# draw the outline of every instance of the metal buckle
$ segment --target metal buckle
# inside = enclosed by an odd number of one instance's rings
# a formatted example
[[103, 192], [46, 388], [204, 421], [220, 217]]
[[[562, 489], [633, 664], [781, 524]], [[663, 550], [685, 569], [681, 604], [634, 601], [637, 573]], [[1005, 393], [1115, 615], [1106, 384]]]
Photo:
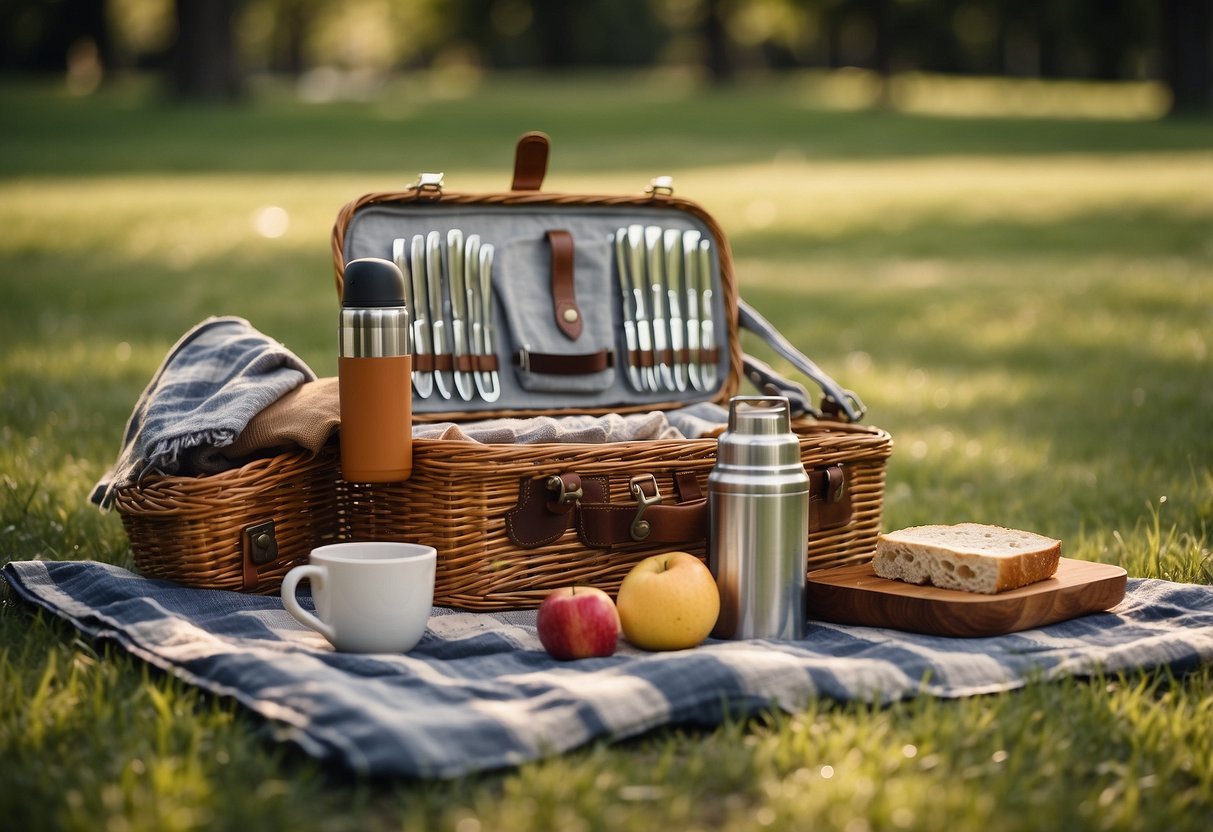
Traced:
[[672, 196], [674, 192], [673, 183], [673, 177], [668, 175], [654, 177], [645, 192], [652, 196]]
[[519, 367], [522, 372], [530, 372], [530, 345], [523, 345], [518, 352], [518, 361]]
[[583, 496], [583, 488], [579, 485], [574, 489], [569, 489], [564, 479], [561, 475], [552, 475], [545, 482], [545, 487], [556, 494], [555, 502], [561, 505], [565, 505], [579, 501]]
[[[629, 534], [634, 541], [641, 541], [647, 539], [651, 532], [651, 523], [643, 518], [648, 507], [660, 503], [662, 498], [654, 475], [648, 474], [632, 478], [629, 483], [629, 489], [638, 506], [637, 512], [630, 527]], [[646, 482], [651, 483], [653, 496], [649, 497], [643, 488]]]

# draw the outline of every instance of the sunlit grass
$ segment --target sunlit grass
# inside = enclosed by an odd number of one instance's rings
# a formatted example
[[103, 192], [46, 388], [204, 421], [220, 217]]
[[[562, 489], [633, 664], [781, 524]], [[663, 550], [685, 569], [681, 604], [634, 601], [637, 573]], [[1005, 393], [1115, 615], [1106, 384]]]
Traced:
[[[676, 193], [704, 204], [730, 235], [741, 293], [870, 408], [869, 420], [893, 433], [884, 526], [977, 519], [1059, 535], [1069, 556], [1121, 564], [1134, 576], [1213, 583], [1213, 362], [1213, 133], [1208, 121], [1151, 121], [1150, 90], [1050, 85], [1051, 103], [1025, 84], [900, 78], [934, 90], [934, 110], [903, 89], [899, 105], [918, 113], [864, 111], [862, 77], [790, 78], [713, 91], [655, 76], [537, 80], [530, 78], [401, 79], [373, 100], [304, 104], [271, 84], [248, 109], [165, 107], [144, 86], [120, 84], [83, 99], [0, 85], [7, 120], [0, 151], [0, 559], [90, 558], [131, 566], [119, 518], [86, 504], [91, 485], [113, 459], [131, 405], [178, 335], [209, 314], [239, 314], [288, 345], [324, 376], [335, 372], [330, 231], [340, 205], [365, 191], [403, 188], [422, 170], [445, 169], [448, 188], [480, 192], [506, 189], [516, 134], [541, 127], [555, 138], [547, 190], [640, 193], [655, 174], [674, 174]], [[1213, 671], [1032, 684], [1017, 693], [952, 702], [918, 699], [888, 708], [808, 702], [804, 714], [730, 723], [714, 731], [675, 730], [455, 783], [372, 783], [347, 779], [266, 738], [270, 730], [227, 700], [214, 700], [9, 599], [0, 604], [0, 816], [18, 829], [584, 829], [623, 832], [657, 829], [1206, 829], [1213, 789]], [[746, 348], [786, 367], [748, 337]]]

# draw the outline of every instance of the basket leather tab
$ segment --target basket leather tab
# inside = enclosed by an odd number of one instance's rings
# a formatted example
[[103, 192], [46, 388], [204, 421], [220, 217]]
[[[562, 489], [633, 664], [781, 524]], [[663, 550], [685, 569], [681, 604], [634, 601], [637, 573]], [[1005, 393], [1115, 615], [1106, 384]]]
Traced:
[[578, 534], [584, 544], [593, 548], [607, 548], [639, 542], [650, 544], [689, 544], [706, 540], [708, 529], [708, 501], [703, 495], [693, 472], [675, 472], [673, 476], [679, 503], [662, 503], [653, 475], [632, 478], [631, 489], [636, 502], [614, 504], [584, 500], [578, 512]]
[[242, 563], [242, 591], [251, 592], [256, 590], [260, 582], [258, 567], [274, 563], [280, 554], [275, 533], [275, 525], [273, 519], [247, 526], [242, 529], [241, 541]]
[[565, 336], [574, 341], [580, 337], [583, 327], [583, 315], [576, 300], [574, 263], [575, 259], [574, 241], [570, 231], [559, 229], [552, 229], [545, 233], [550, 246], [551, 255], [550, 284], [556, 325]]
[[[560, 502], [561, 490], [567, 497], [580, 487], [582, 494], [581, 500], [606, 501], [608, 492], [608, 482], [605, 476], [580, 477], [575, 474], [564, 473], [559, 475], [521, 478], [517, 505], [505, 513], [507, 537], [518, 547], [529, 549], [555, 542], [570, 528], [580, 500], [572, 499]], [[552, 480], [557, 480], [560, 484], [553, 488]]]
[[818, 531], [845, 526], [851, 521], [853, 510], [851, 494], [845, 469], [841, 466], [831, 466], [810, 472], [810, 516], [809, 521], [810, 531]]
[[545, 133], [535, 131], [524, 134], [519, 138], [516, 149], [513, 178], [511, 191], [539, 191], [545, 176], [550, 146], [550, 139]]

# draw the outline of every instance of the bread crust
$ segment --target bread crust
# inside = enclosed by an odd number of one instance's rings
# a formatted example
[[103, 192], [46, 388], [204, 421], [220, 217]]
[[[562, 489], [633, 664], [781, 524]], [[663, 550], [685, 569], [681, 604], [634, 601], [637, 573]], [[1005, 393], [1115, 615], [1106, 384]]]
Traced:
[[1061, 553], [1061, 541], [1028, 532], [983, 524], [966, 523], [953, 526], [919, 526], [879, 535], [873, 563], [874, 570], [882, 577], [920, 584], [928, 583], [944, 588], [988, 594], [995, 594], [1044, 580], [1056, 573]]

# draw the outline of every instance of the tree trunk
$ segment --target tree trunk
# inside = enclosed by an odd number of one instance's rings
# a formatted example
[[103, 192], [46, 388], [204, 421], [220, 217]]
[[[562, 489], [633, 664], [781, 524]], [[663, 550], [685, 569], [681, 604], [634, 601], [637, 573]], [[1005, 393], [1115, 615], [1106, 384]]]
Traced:
[[1172, 92], [1171, 114], [1207, 113], [1213, 110], [1213, 0], [1165, 0], [1161, 3], [1162, 23], [1162, 50], [1164, 78]]
[[576, 5], [565, 0], [533, 0], [534, 24], [538, 38], [540, 64], [546, 69], [563, 69], [574, 65], [576, 57], [574, 16]]
[[705, 49], [705, 60], [710, 80], [715, 84], [724, 84], [734, 79], [735, 72], [729, 48], [727, 29], [725, 23], [722, 0], [708, 0], [703, 19], [703, 34]]
[[239, 0], [176, 0], [177, 37], [173, 47], [171, 66], [172, 89], [176, 97], [214, 102], [235, 100], [242, 93], [242, 79], [238, 70], [232, 23]]

